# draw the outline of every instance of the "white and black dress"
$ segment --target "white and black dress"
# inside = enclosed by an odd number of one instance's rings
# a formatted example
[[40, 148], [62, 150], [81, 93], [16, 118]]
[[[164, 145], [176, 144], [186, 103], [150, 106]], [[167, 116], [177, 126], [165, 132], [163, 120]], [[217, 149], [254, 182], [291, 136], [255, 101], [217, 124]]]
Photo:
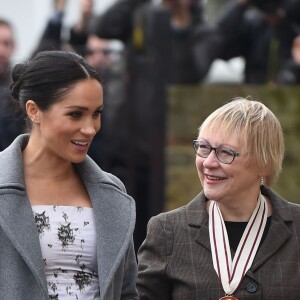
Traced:
[[96, 232], [93, 213], [93, 208], [84, 207], [43, 205], [34, 205], [32, 207], [38, 230], [43, 258], [45, 266], [45, 271], [50, 299], [61, 300], [73, 299], [76, 300], [99, 300], [100, 296], [98, 274], [96, 244]]

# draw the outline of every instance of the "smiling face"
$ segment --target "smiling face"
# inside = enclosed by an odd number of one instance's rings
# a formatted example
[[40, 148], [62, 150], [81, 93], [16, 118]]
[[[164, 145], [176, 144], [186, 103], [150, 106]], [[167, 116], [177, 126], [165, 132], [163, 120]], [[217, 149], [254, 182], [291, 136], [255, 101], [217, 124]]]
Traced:
[[234, 136], [227, 138], [223, 137], [220, 131], [214, 130], [200, 131], [198, 139], [208, 144], [213, 147], [225, 146], [227, 148], [241, 153], [241, 156], [235, 158], [231, 164], [226, 164], [222, 163], [218, 160], [214, 151], [212, 151], [207, 158], [203, 158], [196, 155], [196, 165], [199, 177], [206, 197], [211, 200], [214, 200], [224, 205], [231, 205], [238, 206], [242, 203], [245, 204], [248, 200], [252, 202], [256, 200], [259, 193], [260, 183], [260, 177], [258, 168], [255, 164], [251, 163], [251, 156], [244, 151], [243, 150], [243, 146], [238, 138]]
[[75, 163], [83, 161], [85, 158], [90, 145], [94, 137], [100, 128], [101, 122], [101, 113], [103, 105], [103, 94], [102, 87], [98, 81], [94, 79], [87, 79], [78, 82], [59, 101], [51, 105], [49, 109], [45, 111], [41, 111], [33, 102], [28, 101], [27, 105], [28, 115], [33, 121], [33, 127], [31, 136], [39, 143], [35, 143], [37, 150], [41, 151], [49, 157], [55, 158]]

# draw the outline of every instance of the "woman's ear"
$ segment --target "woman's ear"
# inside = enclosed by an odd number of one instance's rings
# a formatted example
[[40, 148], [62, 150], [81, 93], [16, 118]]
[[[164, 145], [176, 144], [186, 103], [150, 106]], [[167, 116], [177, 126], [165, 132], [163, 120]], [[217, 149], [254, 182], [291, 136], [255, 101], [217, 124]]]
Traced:
[[40, 110], [37, 105], [33, 100], [28, 100], [25, 106], [27, 114], [31, 121], [35, 124], [39, 124], [40, 122]]

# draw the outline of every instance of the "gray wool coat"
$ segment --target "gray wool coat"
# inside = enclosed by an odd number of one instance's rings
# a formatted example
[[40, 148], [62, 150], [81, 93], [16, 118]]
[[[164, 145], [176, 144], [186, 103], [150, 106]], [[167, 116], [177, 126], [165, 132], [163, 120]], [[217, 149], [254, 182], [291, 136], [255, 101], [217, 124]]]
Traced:
[[[29, 135], [21, 135], [6, 149], [0, 153], [0, 300], [44, 300], [49, 299], [43, 261], [37, 228], [30, 203], [27, 196], [24, 178], [22, 155], [21, 151], [27, 143]], [[137, 273], [136, 260], [133, 247], [132, 236], [135, 224], [135, 205], [133, 199], [126, 194], [124, 186], [116, 177], [101, 170], [88, 156], [83, 162], [75, 165], [86, 187], [92, 202], [97, 230], [97, 250], [99, 283], [101, 300], [138, 299], [135, 285]]]

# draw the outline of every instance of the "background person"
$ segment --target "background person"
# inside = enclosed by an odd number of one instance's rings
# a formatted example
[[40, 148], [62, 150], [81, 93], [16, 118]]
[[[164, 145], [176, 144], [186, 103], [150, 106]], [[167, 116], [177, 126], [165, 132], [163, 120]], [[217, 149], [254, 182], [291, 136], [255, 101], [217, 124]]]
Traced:
[[277, 82], [279, 84], [283, 84], [296, 85], [300, 84], [300, 35], [299, 35], [294, 39], [291, 52], [292, 56], [282, 67], [279, 71]]
[[235, 57], [241, 56], [245, 59], [244, 82], [247, 84], [264, 84], [270, 82], [276, 82], [278, 71], [282, 66], [291, 56], [291, 49], [293, 40], [297, 34], [297, 28], [299, 25], [298, 15], [292, 11], [299, 6], [299, 0], [272, 0], [268, 1], [252, 0], [230, 0], [223, 8], [216, 22], [216, 33], [223, 41], [219, 46], [219, 58], [226, 60]]
[[81, 56], [71, 52], [51, 51], [38, 53], [31, 61], [16, 65], [12, 71], [13, 81], [11, 91], [12, 96], [27, 114], [31, 130], [30, 135], [21, 135], [6, 149], [0, 153], [1, 208], [0, 229], [1, 252], [0, 293], [8, 299], [65, 299], [69, 298], [84, 299], [137, 299], [136, 287], [136, 261], [133, 246], [132, 237], [135, 221], [135, 208], [133, 199], [126, 194], [123, 184], [114, 176], [101, 170], [87, 155], [88, 148], [101, 125], [101, 115], [103, 107], [103, 92], [99, 73], [89, 66]]
[[0, 19], [0, 81], [1, 85], [5, 82], [9, 81], [9, 76], [11, 61], [11, 59], [15, 49], [15, 44], [13, 30], [12, 26], [8, 21], [4, 19]]
[[94, 26], [93, 23], [96, 22], [96, 17], [94, 14], [94, 0], [80, 0], [79, 4], [80, 8], [79, 7], [80, 13], [79, 20], [71, 27], [69, 41], [70, 45], [74, 48], [76, 52], [82, 55], [84, 54], [85, 48], [89, 37], [91, 33]]
[[[99, 17], [94, 30], [95, 34], [104, 39], [118, 39], [124, 43], [126, 56], [126, 74], [125, 107], [119, 116], [120, 120], [124, 120], [119, 127], [121, 145], [113, 155], [117, 158], [122, 156], [118, 163], [123, 166], [124, 173], [122, 177], [129, 194], [134, 197], [137, 207], [137, 224], [134, 236], [136, 249], [140, 246], [146, 235], [146, 228], [149, 218], [163, 210], [165, 197], [164, 192], [164, 155], [166, 106], [167, 88], [168, 84], [197, 84], [203, 79], [208, 68], [206, 59], [196, 59], [193, 46], [200, 27], [204, 24], [202, 1], [192, 0], [165, 0], [160, 2], [139, 0], [118, 0]], [[198, 52], [203, 48], [197, 43]], [[206, 52], [201, 52], [201, 57], [205, 57]], [[202, 31], [201, 36], [205, 36]]]
[[125, 122], [124, 117], [124, 110], [126, 110], [126, 105], [125, 88], [126, 84], [124, 60], [124, 54], [121, 48], [118, 49], [114, 43], [115, 41], [100, 38], [96, 35], [90, 34], [87, 40], [84, 53], [84, 57], [88, 63], [100, 72], [104, 89], [105, 109], [102, 115], [102, 126], [100, 134], [98, 134], [89, 150], [89, 154], [93, 159], [102, 169], [111, 173], [123, 180], [126, 180], [126, 175], [124, 163], [124, 151], [120, 151], [124, 146], [125, 141], [122, 128]]
[[[300, 206], [286, 201], [270, 188], [280, 171], [284, 154], [284, 146], [282, 130], [279, 121], [269, 109], [261, 103], [242, 98], [238, 98], [214, 111], [200, 126], [198, 138], [193, 142], [196, 153], [196, 166], [203, 189], [190, 203], [178, 209], [155, 216], [149, 222], [147, 236], [138, 253], [138, 292], [141, 300], [148, 299], [258, 299], [269, 300], [273, 299], [290, 300], [300, 298], [299, 282], [300, 278], [299, 267], [300, 250], [298, 241], [300, 233]], [[231, 295], [231, 298], [220, 298], [226, 295]]]
[[53, 6], [54, 10], [46, 25], [40, 40], [36, 48], [33, 52], [32, 56], [41, 51], [54, 50], [73, 50], [83, 56], [85, 52], [86, 43], [90, 34], [94, 18], [93, 12], [94, 6], [94, 0], [81, 0], [78, 2], [79, 6], [79, 18], [73, 26], [67, 28], [64, 24], [64, 19], [68, 0], [53, 0]]
[[12, 24], [8, 21], [4, 19], [0, 19], [0, 151], [6, 148], [14, 139], [18, 135], [23, 132], [25, 126], [25, 122], [22, 115], [15, 106], [10, 100], [9, 93], [9, 87], [11, 82], [11, 78], [10, 74], [12, 65], [12, 57], [14, 53], [15, 47], [15, 41], [13, 29]]

